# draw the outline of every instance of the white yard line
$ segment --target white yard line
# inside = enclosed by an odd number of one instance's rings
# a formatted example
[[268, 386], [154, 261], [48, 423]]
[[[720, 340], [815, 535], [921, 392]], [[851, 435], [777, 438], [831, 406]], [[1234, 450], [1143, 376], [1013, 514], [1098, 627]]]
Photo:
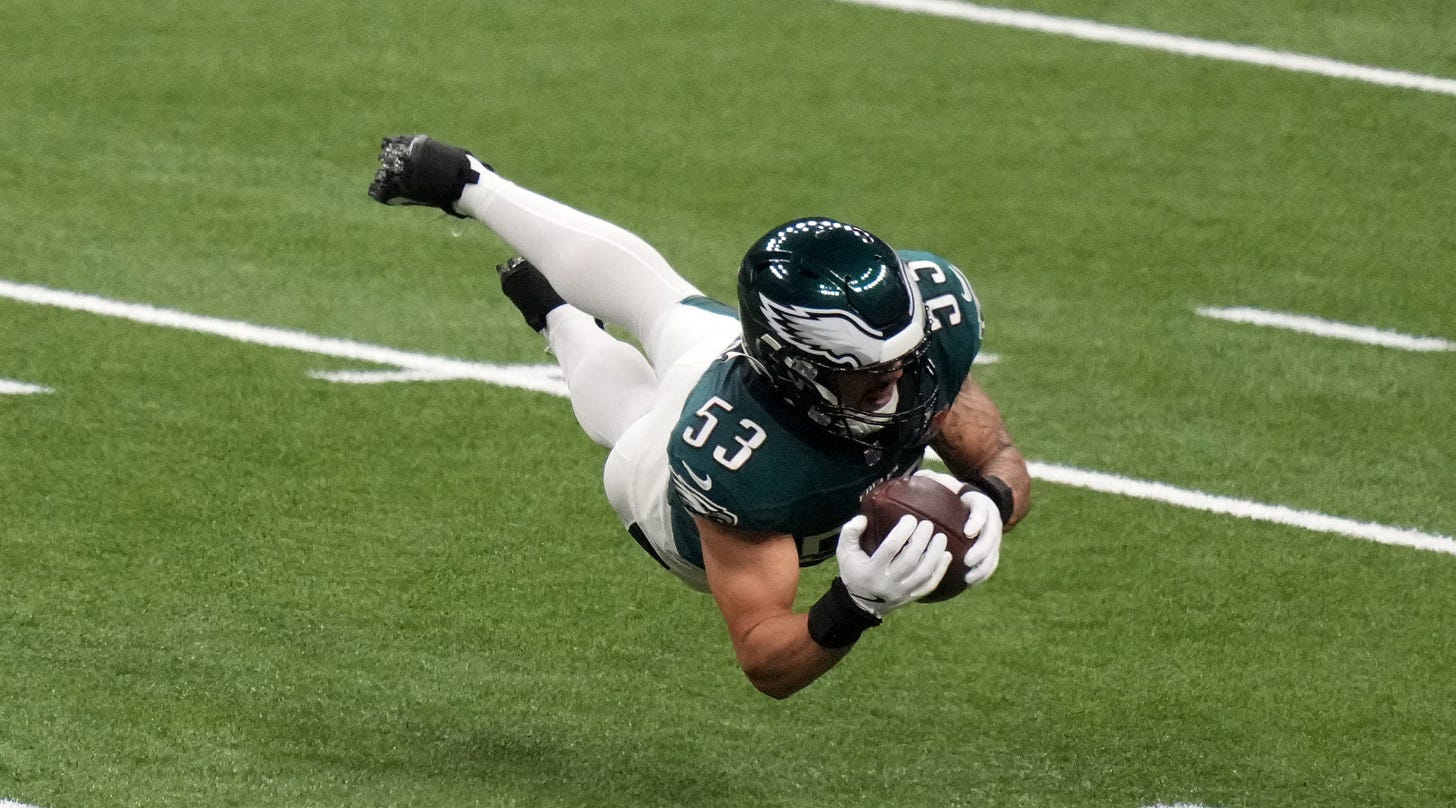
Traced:
[[[23, 395], [48, 393], [53, 392], [52, 388], [6, 379], [0, 378], [0, 395]], [[3, 804], [0, 804], [0, 808], [4, 808]]]
[[[386, 365], [411, 373], [472, 380], [566, 396], [565, 386], [555, 368], [548, 365], [498, 365], [401, 351], [397, 349], [177, 311], [26, 284], [0, 281], [0, 297], [166, 327], [216, 335], [242, 342]], [[1044, 481], [1179, 506], [1383, 543], [1456, 555], [1456, 539], [1418, 531], [1216, 495], [1111, 474], [1034, 461], [1028, 465], [1034, 477]]]
[[1440, 338], [1416, 336], [1365, 326], [1337, 322], [1306, 315], [1271, 311], [1245, 307], [1214, 308], [1202, 307], [1195, 310], [1200, 316], [1233, 322], [1278, 328], [1325, 337], [1357, 342], [1365, 344], [1418, 352], [1456, 351], [1456, 342]]
[[333, 371], [317, 370], [309, 371], [308, 375], [313, 378], [338, 383], [364, 385], [392, 383], [406, 383], [461, 380], [462, 376], [429, 370], [398, 369], [400, 370], [355, 370]]
[[1092, 41], [1274, 68], [1282, 70], [1364, 82], [1372, 84], [1456, 96], [1456, 80], [1384, 68], [1347, 63], [1326, 58], [1239, 44], [1195, 38], [1091, 21], [947, 0], [837, 0], [846, 3], [955, 19], [982, 24], [1014, 28]]
[[[1185, 508], [1296, 527], [1316, 532], [1328, 533], [1385, 544], [1456, 555], [1456, 538], [1407, 528], [1384, 525], [1310, 511], [1207, 493], [1159, 482], [1135, 479], [1119, 475], [1032, 460], [1027, 462], [1032, 478], [1046, 482], [1087, 489], [1103, 493], [1154, 501]], [[941, 462], [933, 451], [927, 450], [927, 458]]]
[[1027, 464], [1033, 476], [1039, 480], [1083, 488], [1100, 492], [1160, 502], [1186, 508], [1297, 527], [1312, 531], [1329, 533], [1386, 544], [1456, 555], [1456, 538], [1319, 513], [1190, 490], [1158, 482], [1139, 480], [1102, 472], [1033, 461]]
[[123, 319], [146, 324], [216, 335], [237, 341], [383, 365], [455, 378], [467, 379], [564, 395], [564, 383], [540, 379], [538, 374], [521, 371], [519, 366], [484, 363], [403, 351], [398, 349], [232, 320], [203, 316], [149, 305], [116, 301], [92, 295], [0, 280], [0, 296], [25, 302]]

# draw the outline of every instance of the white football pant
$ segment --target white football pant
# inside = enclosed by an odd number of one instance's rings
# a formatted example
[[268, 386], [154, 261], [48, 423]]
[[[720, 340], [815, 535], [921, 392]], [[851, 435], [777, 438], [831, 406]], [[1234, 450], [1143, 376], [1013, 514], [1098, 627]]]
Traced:
[[[624, 229], [512, 183], [471, 160], [481, 175], [479, 183], [467, 185], [455, 209], [480, 221], [540, 270], [569, 305], [555, 309], [547, 316], [547, 340], [564, 373], [574, 413], [581, 427], [594, 441], [611, 448], [604, 473], [607, 496], [625, 525], [637, 523], [666, 565], [696, 589], [707, 590], [702, 570], [681, 559], [674, 546], [667, 500], [667, 442], [687, 396], [706, 367], [742, 333], [738, 319], [680, 303], [702, 293], [680, 276], [652, 246]], [[625, 327], [645, 350], [647, 356], [595, 326], [594, 317]]]

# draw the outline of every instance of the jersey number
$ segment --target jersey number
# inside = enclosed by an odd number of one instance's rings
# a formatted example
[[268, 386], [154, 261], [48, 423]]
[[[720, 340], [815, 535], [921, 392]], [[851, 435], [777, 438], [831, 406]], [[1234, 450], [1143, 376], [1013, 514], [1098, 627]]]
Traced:
[[[953, 292], [940, 295], [926, 300], [925, 304], [930, 316], [930, 331], [939, 331], [942, 327], [959, 325], [963, 319], [961, 301], [972, 303], [976, 302], [974, 294], [962, 275], [957, 270], [955, 277], [960, 287], [959, 294]], [[911, 273], [928, 276], [931, 283], [938, 285], [946, 283], [948, 279], [946, 271], [935, 261], [922, 260], [907, 262], [906, 267]]]
[[[754, 449], [762, 445], [766, 437], [766, 431], [754, 421], [745, 418], [738, 421], [738, 425], [742, 431], [731, 436], [733, 442], [731, 446], [719, 445], [714, 447], [712, 455], [719, 464], [730, 470], [738, 470], [749, 460]], [[719, 421], [719, 416], [713, 411], [716, 406], [725, 413], [733, 411], [733, 406], [720, 398], [713, 396], [694, 414], [704, 420], [696, 426], [685, 429], [681, 438], [689, 445], [697, 449], [705, 446]], [[735, 450], [729, 455], [730, 446]]]

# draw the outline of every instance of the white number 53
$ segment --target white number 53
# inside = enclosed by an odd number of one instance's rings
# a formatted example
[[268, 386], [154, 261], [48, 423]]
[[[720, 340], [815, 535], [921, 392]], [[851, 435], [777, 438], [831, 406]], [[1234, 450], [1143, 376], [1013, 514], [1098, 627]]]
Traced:
[[[716, 445], [711, 455], [721, 465], [730, 470], [739, 470], [750, 458], [753, 450], [761, 446], [766, 438], [766, 431], [753, 420], [745, 418], [738, 420], [739, 431], [730, 436], [733, 443]], [[698, 448], [705, 446], [719, 421], [719, 415], [713, 411], [718, 408], [724, 413], [733, 412], [733, 405], [715, 396], [707, 400], [694, 414], [703, 419], [701, 423], [683, 430], [682, 439], [691, 446]], [[733, 455], [728, 454], [731, 446]]]

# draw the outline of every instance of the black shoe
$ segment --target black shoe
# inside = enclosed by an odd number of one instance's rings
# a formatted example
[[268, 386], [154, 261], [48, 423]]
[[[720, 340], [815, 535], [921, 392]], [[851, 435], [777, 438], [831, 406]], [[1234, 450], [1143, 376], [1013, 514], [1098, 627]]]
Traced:
[[566, 303], [540, 271], [524, 258], [518, 256], [496, 267], [503, 292], [521, 313], [530, 327], [537, 332], [542, 332], [546, 327], [546, 317], [549, 312]]
[[467, 156], [473, 156], [464, 149], [446, 144], [422, 134], [387, 137], [381, 141], [380, 166], [368, 190], [369, 196], [382, 203], [396, 205], [420, 205], [436, 207], [457, 218], [467, 218], [454, 210], [453, 203], [459, 199], [466, 184], [477, 182], [481, 176], [471, 166]]

